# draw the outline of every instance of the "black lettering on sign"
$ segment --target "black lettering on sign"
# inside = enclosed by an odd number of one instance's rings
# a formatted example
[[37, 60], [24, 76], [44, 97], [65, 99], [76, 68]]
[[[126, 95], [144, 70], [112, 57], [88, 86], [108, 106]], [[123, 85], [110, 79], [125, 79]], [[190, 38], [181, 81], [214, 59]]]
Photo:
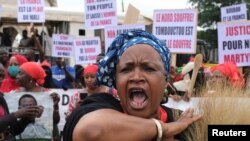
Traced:
[[62, 105], [68, 105], [69, 103], [70, 98], [69, 95], [65, 94], [62, 94], [62, 98], [61, 102], [62, 100]]

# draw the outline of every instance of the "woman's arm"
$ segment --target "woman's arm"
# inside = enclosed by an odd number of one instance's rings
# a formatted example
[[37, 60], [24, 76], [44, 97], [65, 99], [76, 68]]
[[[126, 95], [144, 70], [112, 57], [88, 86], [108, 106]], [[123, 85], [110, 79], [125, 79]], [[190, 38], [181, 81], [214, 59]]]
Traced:
[[127, 140], [146, 141], [150, 141], [157, 137], [157, 129], [155, 124], [153, 120], [145, 119], [133, 116], [130, 116], [111, 109], [101, 109], [87, 114], [80, 119], [74, 129], [73, 134], [73, 140], [76, 141], [108, 141]]
[[[109, 109], [102, 109], [90, 113], [82, 117], [77, 124], [74, 129], [73, 134], [73, 141], [86, 141], [90, 140], [95, 141], [105, 141], [110, 140], [108, 141], [126, 140], [147, 141], [156, 140], [157, 134], [158, 136], [157, 129], [155, 122], [151, 119], [146, 119], [128, 115]], [[201, 115], [193, 115], [193, 110], [189, 109], [187, 111], [183, 112], [180, 118], [176, 122], [166, 123], [160, 122], [162, 127], [163, 137], [162, 135], [162, 140], [167, 140], [165, 139], [170, 138], [186, 129], [189, 125], [201, 118]]]

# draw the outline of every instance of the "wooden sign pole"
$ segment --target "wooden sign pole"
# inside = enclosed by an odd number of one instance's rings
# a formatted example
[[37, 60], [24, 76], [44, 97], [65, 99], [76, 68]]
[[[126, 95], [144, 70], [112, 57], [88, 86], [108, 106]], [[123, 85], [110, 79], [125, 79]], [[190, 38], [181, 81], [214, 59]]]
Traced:
[[172, 53], [171, 58], [171, 66], [176, 67], [177, 54]]
[[189, 88], [188, 91], [188, 97], [191, 98], [193, 91], [197, 76], [199, 70], [201, 66], [203, 59], [202, 55], [201, 54], [197, 54], [195, 57], [194, 64], [193, 72], [192, 75]]

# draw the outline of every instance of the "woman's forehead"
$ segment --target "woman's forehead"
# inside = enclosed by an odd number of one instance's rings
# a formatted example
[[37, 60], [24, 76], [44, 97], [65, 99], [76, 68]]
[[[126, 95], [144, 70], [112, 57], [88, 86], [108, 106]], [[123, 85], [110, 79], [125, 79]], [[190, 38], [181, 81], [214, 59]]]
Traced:
[[157, 61], [161, 60], [162, 61], [160, 54], [153, 48], [148, 45], [143, 44], [140, 44], [132, 46], [130, 48], [126, 49], [124, 53], [121, 56], [119, 60], [123, 62], [123, 61], [127, 61], [126, 62], [130, 60], [130, 61], [136, 58], [139, 59], [141, 59], [141, 61], [154, 61], [158, 60]]
[[83, 77], [95, 76], [96, 76], [96, 73], [88, 73], [83, 75], [85, 76]]
[[217, 70], [215, 71], [211, 74], [216, 75], [220, 75], [224, 76], [224, 75], [221, 71]]
[[28, 73], [21, 69], [20, 70], [19, 75], [23, 76], [20, 78], [23, 79], [28, 80], [33, 78], [28, 74]]
[[135, 45], [134, 45], [126, 49], [122, 55], [123, 56], [125, 54], [133, 55], [134, 54], [142, 54], [140, 55], [146, 54], [150, 54], [158, 56], [160, 59], [160, 54], [151, 46], [147, 44], [137, 44]]

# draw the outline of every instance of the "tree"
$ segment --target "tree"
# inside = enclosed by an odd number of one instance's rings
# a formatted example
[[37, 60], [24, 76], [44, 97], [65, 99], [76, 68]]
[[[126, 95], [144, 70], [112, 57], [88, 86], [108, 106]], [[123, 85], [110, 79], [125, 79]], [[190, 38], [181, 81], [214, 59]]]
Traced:
[[221, 21], [220, 16], [220, 8], [222, 7], [243, 3], [241, 2], [246, 2], [249, 10], [250, 6], [248, 3], [250, 3], [250, 0], [189, 0], [189, 2], [194, 8], [198, 9], [198, 26], [205, 30], [203, 30], [198, 32], [198, 38], [201, 39], [205, 40], [209, 43], [210, 43], [212, 48], [217, 48], [217, 34], [216, 23]]

